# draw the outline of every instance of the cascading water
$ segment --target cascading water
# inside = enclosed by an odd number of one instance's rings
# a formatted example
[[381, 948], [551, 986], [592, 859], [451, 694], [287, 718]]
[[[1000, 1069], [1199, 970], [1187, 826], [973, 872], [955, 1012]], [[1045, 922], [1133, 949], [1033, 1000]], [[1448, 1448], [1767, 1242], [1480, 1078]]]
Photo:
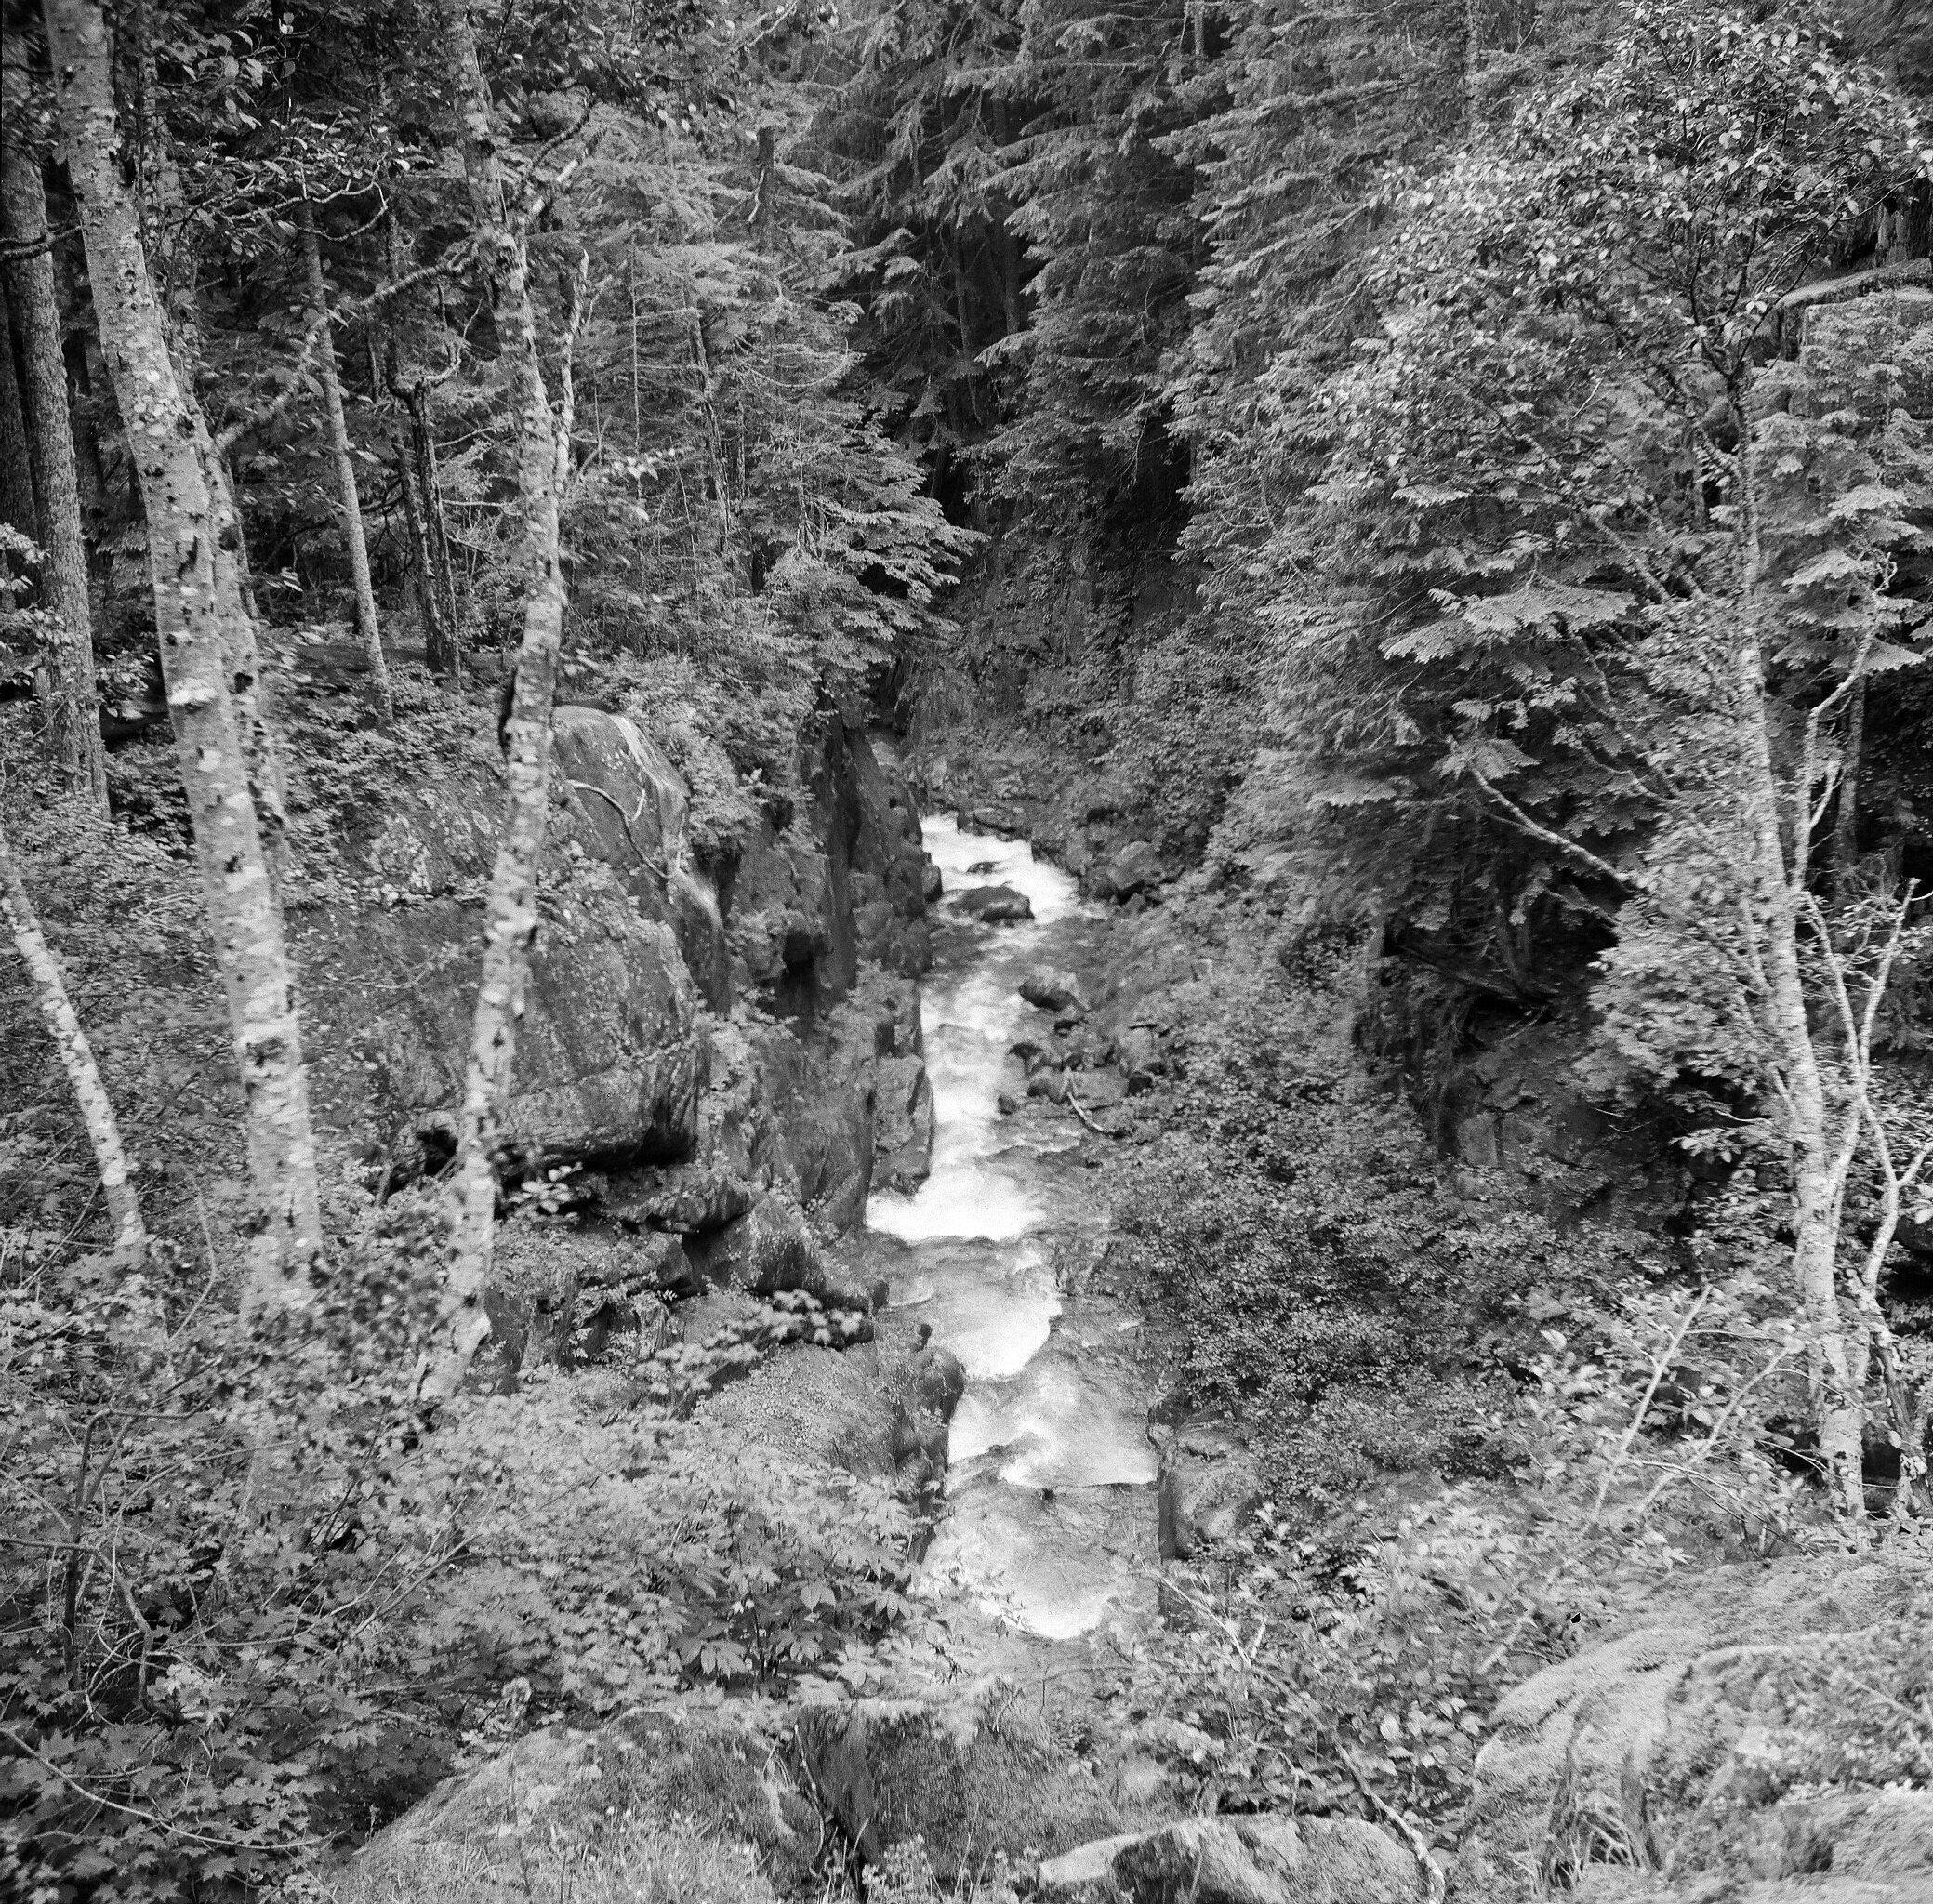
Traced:
[[1079, 1292], [1102, 1225], [1072, 1115], [1038, 1104], [1012, 1118], [999, 1114], [999, 1093], [1023, 1090], [1021, 1067], [1009, 1047], [1045, 1029], [1046, 1018], [1019, 997], [1020, 980], [1036, 967], [1078, 967], [1102, 928], [1099, 911], [1080, 905], [1071, 878], [1033, 857], [1027, 844], [964, 831], [946, 817], [926, 821], [923, 840], [950, 895], [977, 884], [1006, 884], [1027, 895], [1034, 919], [1017, 925], [981, 925], [940, 901], [933, 968], [922, 990], [926, 1062], [935, 1098], [936, 1138], [931, 1176], [912, 1197], [878, 1196], [868, 1209], [868, 1260], [890, 1282], [894, 1308], [917, 1307], [938, 1341], [961, 1357], [969, 1382], [951, 1427], [948, 1511], [927, 1559], [926, 1591], [960, 1593], [1045, 1638], [1066, 1637], [1095, 1626], [1145, 1595], [1143, 1574], [1154, 1557], [1152, 1486], [1158, 1466], [1145, 1432], [1149, 1377], [1132, 1353], [1140, 1319], [1114, 1299]]

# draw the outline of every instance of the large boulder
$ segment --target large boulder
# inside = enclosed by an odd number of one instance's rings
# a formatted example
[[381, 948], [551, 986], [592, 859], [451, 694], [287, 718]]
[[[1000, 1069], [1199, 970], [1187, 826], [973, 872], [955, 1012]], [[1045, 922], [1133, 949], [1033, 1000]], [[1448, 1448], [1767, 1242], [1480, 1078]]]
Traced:
[[1037, 1008], [1057, 1013], [1085, 1013], [1088, 1009], [1078, 981], [1072, 973], [1047, 968], [1041, 968], [1028, 972], [1022, 980], [1019, 989], [1022, 998]]
[[1161, 1558], [1192, 1558], [1203, 1546], [1231, 1538], [1262, 1502], [1264, 1489], [1260, 1468], [1238, 1440], [1220, 1429], [1199, 1426], [1178, 1430], [1162, 1451], [1158, 1487], [1158, 1541]]
[[[698, 1101], [708, 1074], [709, 1046], [679, 909], [662, 870], [681, 864], [686, 802], [682, 781], [631, 723], [592, 708], [559, 709], [560, 781], [543, 871], [543, 896], [505, 1122], [510, 1151], [532, 1168], [582, 1160], [667, 1160], [689, 1154], [698, 1137]], [[290, 914], [308, 1011], [312, 1084], [323, 1122], [388, 1148], [404, 1172], [441, 1163], [448, 1153], [467, 1062], [482, 937], [478, 910], [496, 851], [503, 795], [494, 765], [476, 757], [345, 821], [327, 843], [343, 894], [325, 906]]]
[[[1933, 1697], [1933, 1613], [1921, 1580], [1903, 1566], [1840, 1561], [1719, 1568], [1641, 1610], [1627, 1630], [1537, 1673], [1498, 1703], [1493, 1734], [1476, 1761], [1469, 1820], [1456, 1871], [1457, 1897], [1476, 1904], [1516, 1904], [1558, 1884], [1593, 1898], [1639, 1895], [1690, 1904], [1704, 1879], [1747, 1874], [1812, 1898], [1808, 1874], [1825, 1871], [1870, 1888], [1845, 1893], [1876, 1904], [1909, 1904], [1933, 1896], [1933, 1818], [1925, 1805], [1898, 1805], [1887, 1787], [1924, 1783], [1927, 1773], [1872, 1690], [1905, 1704]], [[1672, 1883], [1633, 1893], [1627, 1876], [1667, 1870]]]
[[570, 1894], [587, 1872], [623, 1872], [626, 1896], [679, 1897], [681, 1904], [770, 1904], [805, 1885], [820, 1834], [814, 1807], [775, 1774], [775, 1754], [758, 1735], [723, 1713], [643, 1711], [594, 1733], [553, 1727], [525, 1736], [502, 1754], [447, 1780], [360, 1849], [331, 1890], [350, 1904], [414, 1897], [445, 1898], [524, 1895], [535, 1877], [543, 1896]]
[[803, 1764], [820, 1800], [871, 1863], [894, 1844], [920, 1836], [937, 1876], [947, 1884], [980, 1870], [1000, 1853], [1013, 1859], [1051, 1857], [1120, 1828], [1121, 1820], [1088, 1766], [1061, 1749], [1024, 1690], [1002, 1679], [987, 1678], [901, 1699], [866, 1699], [804, 1712], [797, 1732]]
[[729, 1165], [708, 1160], [612, 1171], [604, 1180], [599, 1200], [602, 1214], [629, 1229], [657, 1229], [686, 1236], [718, 1230], [750, 1210], [757, 1194]]
[[796, 1345], [772, 1356], [705, 1405], [707, 1419], [723, 1429], [739, 1431], [757, 1445], [870, 1479], [889, 1481], [909, 1501], [931, 1495], [946, 1470], [947, 1427], [965, 1382], [957, 1356], [927, 1347], [890, 1349], [874, 1339], [844, 1349]]
[[1415, 1904], [1422, 1895], [1422, 1872], [1414, 1856], [1372, 1824], [1357, 1819], [1258, 1816], [1183, 1820], [1148, 1832], [1117, 1835], [1083, 1846], [1040, 1866], [1036, 1895], [1043, 1904]]
[[792, 1290], [822, 1296], [827, 1289], [827, 1269], [822, 1250], [799, 1208], [777, 1195], [764, 1195], [743, 1214], [716, 1230], [691, 1239], [685, 1248], [702, 1275], [715, 1284], [761, 1297]]
[[[698, 1135], [698, 1103], [708, 1071], [708, 1038], [694, 987], [669, 927], [642, 919], [596, 868], [546, 895], [502, 1122], [507, 1148], [529, 1169], [589, 1159], [671, 1159], [689, 1154]], [[440, 1163], [452, 1146], [466, 1066], [482, 945], [476, 912], [452, 898], [375, 910], [338, 909], [307, 917], [297, 929], [318, 1105], [326, 1120], [390, 1144], [406, 1168]]]
[[1104, 870], [1093, 880], [1093, 890], [1097, 897], [1123, 900], [1158, 885], [1167, 875], [1157, 848], [1144, 840], [1127, 842], [1109, 859]]

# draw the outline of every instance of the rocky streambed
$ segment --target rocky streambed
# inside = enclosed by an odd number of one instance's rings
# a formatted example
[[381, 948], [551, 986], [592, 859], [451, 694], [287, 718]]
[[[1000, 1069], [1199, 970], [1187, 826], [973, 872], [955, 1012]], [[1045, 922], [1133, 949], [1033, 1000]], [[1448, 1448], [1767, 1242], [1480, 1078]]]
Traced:
[[930, 1174], [914, 1193], [873, 1197], [862, 1245], [868, 1274], [887, 1280], [890, 1314], [916, 1313], [963, 1363], [967, 1385], [951, 1421], [947, 1510], [927, 1560], [927, 1591], [965, 1596], [979, 1613], [1048, 1638], [1071, 1636], [1151, 1603], [1147, 1575], [1155, 1561], [1157, 1455], [1145, 1431], [1159, 1376], [1143, 1344], [1144, 1315], [1110, 1291], [1105, 1271], [1106, 1210], [1093, 1188], [1094, 1136], [1066, 1105], [1088, 1096], [1100, 1107], [1125, 1086], [1119, 1072], [1054, 1070], [1059, 1088], [1028, 1097], [1026, 1067], [1060, 1022], [1071, 1033], [1084, 1015], [1066, 986], [1045, 1004], [1031, 1004], [1021, 990], [1036, 975], [1077, 973], [1095, 959], [1106, 924], [1098, 908], [1081, 903], [1069, 875], [1034, 857], [1026, 843], [966, 830], [945, 815], [925, 822], [923, 842], [947, 893], [1001, 889], [1026, 901], [1025, 917], [1001, 922], [944, 899], [931, 913], [935, 961], [922, 986], [925, 1060], [934, 1099], [935, 1138]]

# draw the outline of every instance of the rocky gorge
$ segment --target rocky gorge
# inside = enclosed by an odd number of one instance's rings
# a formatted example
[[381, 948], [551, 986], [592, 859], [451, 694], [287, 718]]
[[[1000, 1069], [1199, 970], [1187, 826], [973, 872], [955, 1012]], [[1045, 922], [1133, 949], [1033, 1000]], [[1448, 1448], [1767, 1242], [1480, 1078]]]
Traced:
[[[633, 1344], [718, 1328], [774, 1295], [806, 1294], [843, 1325], [827, 1342], [770, 1346], [700, 1410], [743, 1442], [891, 1483], [930, 1523], [919, 1592], [947, 1636], [891, 1694], [811, 1704], [777, 1736], [756, 1712], [635, 1713], [602, 1731], [550, 1726], [438, 1791], [357, 1854], [344, 1896], [386, 1898], [417, 1887], [484, 1830], [622, 1862], [608, 1820], [724, 1846], [746, 1900], [813, 1896], [828, 1838], [876, 1874], [910, 1856], [941, 1884], [1073, 1904], [1350, 1904], [1542, 1897], [1555, 1873], [1590, 1898], [1906, 1904], [1927, 1894], [1933, 1828], [1923, 1792], [1831, 1812], [1775, 1769], [1829, 1756], [1788, 1681], [1829, 1649], [1863, 1645], [1913, 1600], [1910, 1572], [1733, 1567], [1674, 1587], [1508, 1696], [1477, 1763], [1468, 1831], [1437, 1845], [1375, 1806], [1205, 1816], [1119, 1701], [1124, 1660], [1165, 1626], [1195, 1618], [1163, 1582], [1175, 1567], [1238, 1536], [1267, 1489], [1242, 1421], [1176, 1409], [1177, 1328], [1109, 1220], [1115, 1198], [1179, 1108], [1190, 1032], [1172, 1001], [1202, 962], [1180, 919], [1209, 903], [1100, 799], [926, 748], [906, 768], [891, 737], [833, 727], [816, 745], [813, 804], [722, 879], [696, 874], [682, 848], [680, 778], [616, 716], [566, 709], [558, 852], [569, 931], [538, 949], [537, 1028], [512, 1114], [537, 1195], [507, 1215], [486, 1381], [624, 1360]], [[396, 1181], [436, 1157], [435, 1030], [416, 1015], [367, 1022], [357, 1121], [386, 1117]], [[429, 952], [463, 862], [412, 815], [364, 849], [404, 897], [360, 943], [362, 982]]]

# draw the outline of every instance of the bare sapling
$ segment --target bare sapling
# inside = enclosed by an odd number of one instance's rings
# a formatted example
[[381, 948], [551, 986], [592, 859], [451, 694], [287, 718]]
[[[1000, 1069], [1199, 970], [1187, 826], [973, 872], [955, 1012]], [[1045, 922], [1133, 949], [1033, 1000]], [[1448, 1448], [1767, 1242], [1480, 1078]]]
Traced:
[[60, 965], [46, 938], [4, 828], [0, 828], [0, 908], [5, 910], [14, 943], [27, 967], [41, 1011], [75, 1098], [95, 1159], [114, 1239], [115, 1255], [125, 1265], [136, 1265], [146, 1256], [147, 1236], [114, 1111], [89, 1041], [69, 995]]
[[506, 788], [503, 826], [486, 900], [483, 961], [458, 1126], [458, 1145], [451, 1189], [451, 1246], [438, 1340], [419, 1373], [422, 1393], [432, 1400], [453, 1393], [489, 1329], [483, 1299], [492, 1265], [503, 1106], [509, 1094], [537, 919], [536, 877], [549, 822], [553, 707], [566, 595], [561, 548], [561, 505], [569, 471], [572, 416], [571, 349], [587, 310], [584, 270], [578, 271], [570, 332], [564, 342], [561, 415], [553, 413], [543, 370], [529, 272], [529, 207], [510, 203], [467, 0], [444, 0], [444, 20], [465, 168], [496, 329], [514, 371], [517, 407], [517, 477], [523, 534], [524, 614], [510, 708], [503, 731]]

